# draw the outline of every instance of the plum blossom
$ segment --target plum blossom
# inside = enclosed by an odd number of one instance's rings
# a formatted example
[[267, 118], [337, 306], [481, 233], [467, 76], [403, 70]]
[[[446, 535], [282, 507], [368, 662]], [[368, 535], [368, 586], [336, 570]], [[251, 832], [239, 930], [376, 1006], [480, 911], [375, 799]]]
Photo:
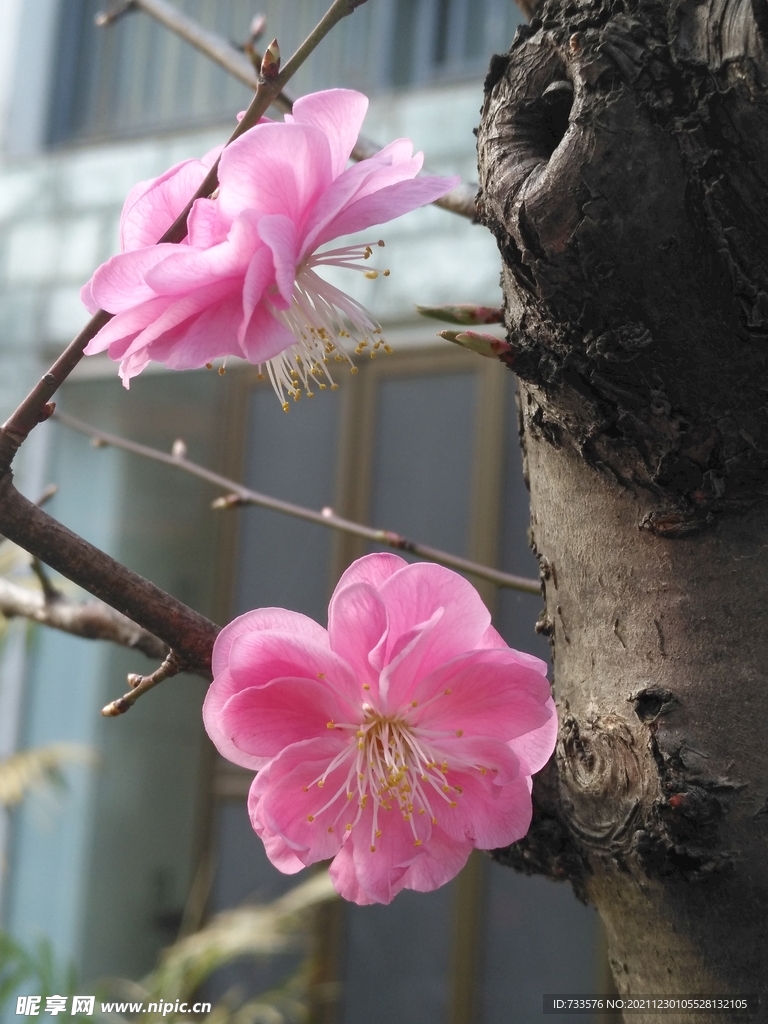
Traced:
[[[158, 178], [134, 186], [123, 208], [120, 227], [121, 253], [100, 266], [80, 293], [91, 313], [100, 307], [115, 315], [85, 348], [86, 355], [105, 351], [118, 362], [125, 387], [152, 359], [174, 369], [201, 367], [222, 356], [236, 355], [265, 368], [285, 408], [287, 395], [297, 398], [303, 388], [310, 395], [313, 379], [321, 389], [334, 382], [327, 369], [328, 360], [349, 360], [348, 343], [358, 352], [383, 345], [380, 326], [360, 303], [320, 276], [324, 267], [346, 268], [376, 277], [380, 271], [367, 262], [380, 240], [323, 249], [331, 240], [395, 218], [445, 194], [459, 179], [418, 176], [423, 160], [406, 138], [395, 141], [369, 159], [347, 166], [367, 108], [367, 98], [356, 91], [334, 89], [301, 97], [283, 123], [263, 120], [224, 149], [175, 165]], [[211, 197], [198, 199], [190, 212], [187, 237], [182, 244], [154, 244], [185, 207], [220, 153], [219, 187]]]
[[410, 564], [393, 554], [373, 554], [355, 561], [342, 576], [331, 598], [327, 630], [305, 615], [279, 608], [263, 608], [240, 616], [222, 630], [213, 649], [213, 680], [203, 708], [205, 727], [222, 756], [258, 773], [249, 792], [249, 817], [273, 864], [290, 874], [309, 864], [333, 858], [330, 873], [338, 893], [357, 904], [388, 903], [403, 887], [428, 892], [457, 875], [473, 848], [501, 848], [525, 836], [531, 820], [531, 776], [545, 765], [554, 748], [558, 723], [543, 661], [510, 648], [492, 626], [489, 613], [476, 591], [462, 576], [435, 564]]

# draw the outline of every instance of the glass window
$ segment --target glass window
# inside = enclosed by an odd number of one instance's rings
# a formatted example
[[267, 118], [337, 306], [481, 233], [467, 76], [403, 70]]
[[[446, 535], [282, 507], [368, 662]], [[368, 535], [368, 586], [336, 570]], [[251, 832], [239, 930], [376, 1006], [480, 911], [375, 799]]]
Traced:
[[[52, 144], [83, 140], [120, 137], [193, 127], [231, 118], [250, 101], [251, 91], [141, 11], [127, 14], [108, 29], [96, 28], [93, 17], [104, 7], [104, 0], [62, 0], [53, 93], [50, 102], [48, 140]], [[432, 82], [483, 76], [492, 51], [507, 47], [521, 18], [512, 0], [391, 0], [363, 5], [337, 27], [298, 74], [291, 87], [295, 95], [330, 86], [353, 87], [371, 93]], [[277, 36], [284, 54], [289, 55], [324, 13], [328, 0], [265, 0], [257, 7], [268, 16], [268, 37]], [[255, 9], [252, 0], [172, 0], [180, 10], [235, 45], [245, 42]]]

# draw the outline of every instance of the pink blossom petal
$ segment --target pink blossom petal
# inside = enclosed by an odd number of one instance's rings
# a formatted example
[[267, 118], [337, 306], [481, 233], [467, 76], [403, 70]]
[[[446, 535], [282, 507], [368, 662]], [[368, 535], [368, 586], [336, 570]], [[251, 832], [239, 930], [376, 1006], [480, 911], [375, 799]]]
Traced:
[[255, 832], [262, 840], [268, 857], [275, 867], [285, 874], [295, 874], [306, 866], [280, 836], [271, 832], [264, 826], [259, 817], [258, 810], [260, 799], [257, 794], [255, 798], [249, 791], [249, 812], [252, 826]]
[[412, 695], [419, 705], [408, 717], [414, 725], [431, 730], [463, 731], [465, 735], [491, 737], [506, 741], [544, 725], [550, 717], [550, 687], [548, 681], [537, 672], [519, 665], [510, 649], [469, 652], [442, 666], [415, 687]]
[[274, 758], [287, 746], [322, 735], [332, 721], [341, 722], [349, 719], [349, 707], [342, 702], [330, 687], [317, 680], [302, 678], [278, 678], [264, 685], [247, 688], [236, 693], [226, 702], [219, 715], [219, 724], [238, 749], [257, 757], [268, 759]]
[[295, 283], [298, 254], [296, 225], [291, 218], [281, 215], [268, 215], [260, 218], [258, 228], [260, 238], [272, 251], [275, 277], [279, 294], [271, 295], [271, 302], [279, 308], [286, 309], [290, 307]]
[[434, 827], [429, 844], [407, 870], [403, 880], [406, 888], [424, 892], [431, 891], [440, 887], [455, 877], [464, 867], [473, 849], [473, 842], [468, 839], [460, 840], [447, 835], [442, 829]]
[[366, 195], [398, 182], [414, 178], [422, 167], [423, 154], [412, 155], [413, 144], [407, 139], [400, 139], [390, 144], [372, 157], [347, 168], [325, 191], [314, 206], [306, 224], [302, 252], [316, 248], [325, 241], [336, 236], [331, 227], [337, 217], [349, 206]]
[[121, 215], [121, 248], [124, 253], [154, 245], [177, 218], [202, 183], [209, 169], [200, 160], [188, 160], [176, 165], [154, 180], [140, 183], [129, 193]]
[[[490, 624], [488, 628], [479, 642], [477, 646], [484, 649], [491, 648], [497, 648], [508, 649], [509, 646], [495, 628]], [[547, 671], [546, 663], [540, 662], [544, 667], [544, 675]]]
[[304, 636], [318, 644], [327, 646], [328, 639], [326, 630], [312, 619], [300, 613], [280, 608], [262, 608], [242, 614], [233, 620], [220, 631], [214, 644], [212, 658], [212, 671], [215, 677], [227, 668], [230, 651], [235, 640], [241, 635], [266, 631], [290, 632], [296, 635]]
[[168, 243], [112, 257], [95, 272], [90, 283], [90, 296], [104, 309], [115, 314], [132, 309], [141, 304], [157, 297], [157, 293], [145, 282], [147, 273], [168, 258], [178, 252], [179, 246]]
[[[362, 690], [347, 662], [334, 653], [323, 643], [319, 643], [308, 637], [273, 631], [240, 634], [233, 642], [229, 653], [228, 666], [234, 680], [242, 688], [264, 685], [274, 679], [288, 677], [321, 680], [353, 708], [359, 708]], [[347, 722], [352, 711], [348, 707]]]
[[114, 316], [89, 342], [84, 351], [88, 355], [98, 353], [110, 348], [110, 356], [119, 358], [124, 354], [125, 348], [116, 355], [113, 355], [111, 346], [129, 339], [133, 339], [167, 309], [170, 301], [165, 297], [156, 297], [150, 301], [136, 306]]
[[[354, 742], [349, 749], [349, 757], [328, 772], [329, 766], [345, 750], [341, 742], [331, 732], [327, 736], [295, 744], [287, 748], [261, 771], [251, 789], [250, 806], [255, 808], [260, 821], [272, 834], [279, 835], [305, 864], [332, 857], [338, 853], [345, 835], [346, 816], [353, 810], [345, 795], [350, 766], [354, 767]], [[318, 787], [317, 779], [325, 776], [324, 787]], [[338, 792], [339, 798], [324, 807]]]
[[223, 215], [233, 219], [244, 209], [252, 210], [259, 214], [285, 214], [298, 223], [332, 180], [329, 143], [321, 131], [308, 125], [270, 123], [253, 127], [224, 149], [219, 167], [220, 191], [218, 202]]
[[[356, 825], [346, 846], [350, 845], [355, 875], [362, 891], [369, 900], [387, 905], [404, 886], [407, 868], [418, 858], [421, 848], [415, 845], [414, 836], [398, 809], [381, 809], [378, 816], [378, 828], [381, 834], [372, 838], [370, 818], [370, 808], [368, 808], [365, 818]], [[427, 822], [430, 833], [432, 826]], [[373, 844], [376, 850], [371, 850]]]
[[171, 297], [166, 296], [160, 297], [166, 302], [166, 308], [157, 315], [156, 319], [137, 335], [125, 355], [130, 355], [149, 346], [150, 342], [155, 342], [165, 334], [186, 321], [190, 321], [195, 316], [232, 293], [234, 285], [232, 279], [223, 279], [206, 285], [195, 291]]
[[382, 584], [380, 592], [389, 616], [391, 645], [398, 636], [430, 620], [437, 608], [443, 608], [443, 615], [432, 639], [430, 662], [423, 665], [425, 673], [451, 658], [475, 648], [490, 623], [490, 615], [474, 587], [456, 573], [435, 564], [418, 563], [405, 566]]
[[268, 361], [295, 344], [296, 339], [287, 326], [273, 315], [269, 308], [259, 307], [254, 310], [245, 330], [241, 344], [245, 357], [252, 363], [257, 365]]
[[368, 583], [357, 582], [336, 590], [329, 607], [328, 634], [331, 648], [346, 660], [359, 682], [378, 687], [378, 675], [382, 664], [377, 659], [387, 631], [387, 614], [384, 605], [375, 588]]
[[161, 338], [151, 344], [150, 355], [153, 360], [164, 364], [171, 369], [190, 369], [202, 367], [220, 356], [241, 354], [237, 337], [242, 318], [242, 305], [240, 292], [234, 291], [214, 305], [210, 306], [189, 322], [185, 321]]
[[171, 254], [145, 271], [145, 281], [156, 294], [184, 294], [220, 280], [244, 275], [254, 253], [261, 243], [258, 237], [256, 219], [244, 214], [235, 220], [225, 241], [205, 249], [196, 249], [189, 246], [170, 246]]
[[324, 228], [314, 240], [314, 245], [319, 246], [330, 238], [353, 233], [386, 222], [427, 204], [444, 195], [457, 185], [461, 180], [459, 176], [447, 177], [422, 177], [393, 184], [362, 198], [346, 207], [331, 221]]
[[331, 162], [331, 173], [333, 178], [338, 177], [345, 168], [351, 152], [357, 140], [368, 106], [368, 99], [360, 92], [343, 89], [331, 89], [301, 97], [295, 101], [292, 114], [294, 122], [302, 124], [309, 124], [323, 132], [329, 142]]
[[90, 280], [81, 288], [80, 295], [80, 299], [85, 306], [89, 313], [93, 315], [100, 308], [98, 302], [94, 299], [92, 291], [92, 280]]
[[557, 740], [558, 728], [558, 718], [554, 702], [551, 697], [546, 705], [551, 714], [545, 723], [539, 727], [510, 740], [509, 745], [521, 762], [521, 768], [524, 773], [529, 776], [541, 770], [551, 757]]
[[266, 608], [247, 613], [234, 620], [220, 632], [214, 644], [212, 662], [214, 680], [209, 689], [203, 706], [203, 718], [207, 732], [223, 756], [245, 767], [257, 769], [264, 765], [266, 759], [245, 754], [231, 742], [228, 729], [222, 725], [222, 712], [229, 699], [245, 688], [268, 683], [280, 676], [297, 674], [290, 669], [286, 673], [284, 663], [267, 662], [263, 667], [255, 666], [249, 671], [240, 671], [236, 679], [229, 670], [229, 662], [233, 647], [240, 638], [273, 635], [274, 630], [292, 630], [290, 635], [307, 637], [315, 648], [327, 648], [327, 635], [324, 629], [306, 616], [283, 609]]
[[504, 785], [486, 785], [486, 779], [476, 773], [460, 774], [460, 785], [463, 791], [455, 806], [439, 814], [439, 827], [456, 840], [469, 839], [478, 849], [494, 849], [507, 846], [523, 837], [529, 829], [532, 815], [531, 797], [526, 777], [521, 775], [515, 780]]
[[362, 888], [357, 878], [356, 869], [353, 854], [353, 844], [348, 842], [343, 845], [331, 864], [329, 870], [330, 877], [336, 891], [343, 899], [361, 906], [374, 904], [380, 901], [367, 895]]
[[207, 198], [195, 200], [187, 222], [187, 243], [194, 248], [206, 248], [221, 243], [226, 239], [232, 222], [222, 216], [221, 211], [216, 201]]
[[[386, 655], [388, 663], [381, 673], [379, 684], [379, 690], [382, 701], [382, 710], [389, 714], [397, 713], [398, 709], [411, 703], [415, 695], [415, 687], [425, 673], [423, 666], [427, 663], [431, 664], [434, 659], [432, 654], [435, 643], [435, 634], [444, 615], [444, 609], [440, 606], [428, 621], [420, 624], [399, 635], [393, 643], [386, 643], [389, 639], [388, 635], [382, 638], [381, 649], [386, 645], [389, 649]], [[380, 649], [376, 652], [377, 665], [384, 662], [384, 656]], [[438, 645], [440, 641], [439, 635], [437, 641]]]
[[406, 560], [392, 553], [386, 552], [366, 555], [353, 562], [340, 577], [331, 600], [331, 606], [339, 592], [352, 583], [365, 582], [377, 589], [392, 575], [409, 564]]
[[240, 689], [235, 683], [227, 669], [219, 670], [207, 694], [203, 706], [202, 713], [204, 725], [209, 737], [221, 755], [228, 760], [245, 768], [258, 771], [267, 764], [269, 759], [252, 755], [240, 750], [230, 737], [229, 731], [222, 723], [222, 709], [228, 699]]
[[130, 380], [143, 371], [150, 361], [148, 351], [145, 349], [122, 358], [121, 360], [118, 372], [124, 387], [128, 389], [130, 385]]
[[296, 855], [280, 836], [270, 834], [267, 829], [262, 829], [261, 834], [254, 826], [254, 830], [260, 837], [264, 843], [265, 851], [271, 863], [283, 873], [291, 875], [303, 870], [306, 866]]

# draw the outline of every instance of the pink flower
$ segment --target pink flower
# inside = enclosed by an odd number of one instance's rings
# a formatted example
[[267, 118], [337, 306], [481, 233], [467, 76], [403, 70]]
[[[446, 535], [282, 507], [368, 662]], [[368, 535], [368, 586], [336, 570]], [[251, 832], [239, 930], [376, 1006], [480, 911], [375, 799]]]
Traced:
[[379, 272], [365, 263], [377, 241], [317, 252], [328, 241], [391, 219], [430, 202], [447, 192], [458, 178], [418, 177], [423, 154], [412, 155], [412, 144], [406, 138], [393, 142], [372, 158], [346, 167], [367, 108], [367, 99], [359, 92], [337, 89], [303, 96], [283, 122], [262, 121], [221, 152], [219, 188], [213, 197], [196, 200], [188, 221], [188, 235], [183, 244], [154, 244], [184, 208], [221, 151], [177, 165], [155, 180], [138, 184], [127, 198], [121, 217], [121, 253], [100, 267], [82, 291], [83, 302], [93, 312], [100, 307], [115, 314], [84, 350], [89, 354], [105, 351], [119, 363], [125, 385], [153, 359], [175, 369], [199, 367], [229, 353], [266, 367], [285, 408], [285, 392], [297, 398], [303, 386], [310, 394], [312, 379], [332, 381], [325, 366], [329, 358], [349, 360], [343, 340], [351, 338], [357, 350], [381, 345], [380, 328], [363, 306], [321, 277], [317, 270], [329, 266], [359, 270], [374, 278]]
[[557, 720], [543, 661], [508, 647], [491, 625], [489, 613], [474, 588], [458, 574], [434, 564], [409, 564], [393, 554], [373, 554], [357, 560], [343, 575], [330, 601], [328, 631], [304, 615], [275, 607], [253, 611], [234, 620], [218, 635], [213, 654], [214, 680], [203, 707], [208, 734], [224, 757], [258, 772], [248, 797], [251, 821], [273, 863], [286, 874], [332, 857], [331, 876], [339, 894], [357, 903], [388, 903], [404, 887], [427, 892], [455, 877], [474, 847], [488, 849], [506, 846], [525, 835], [531, 820], [531, 775], [547, 763], [556, 742]]

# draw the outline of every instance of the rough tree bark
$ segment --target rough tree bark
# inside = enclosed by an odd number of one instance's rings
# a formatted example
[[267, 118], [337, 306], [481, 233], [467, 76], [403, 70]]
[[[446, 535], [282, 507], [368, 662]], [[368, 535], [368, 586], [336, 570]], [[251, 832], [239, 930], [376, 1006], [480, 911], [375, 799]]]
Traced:
[[[527, 841], [497, 856], [524, 869], [572, 879], [578, 892], [596, 904], [608, 929], [610, 961], [620, 993], [766, 993], [768, 978], [768, 680], [766, 676], [768, 595], [768, 0], [547, 0], [489, 72], [479, 140], [481, 216], [495, 234], [502, 256], [510, 361], [520, 379], [520, 420], [532, 509], [532, 534], [547, 603], [540, 628], [551, 635], [561, 730], [555, 765], [537, 780], [535, 825]], [[738, 1020], [742, 1015], [685, 1014], [680, 1021]], [[768, 1020], [766, 996], [757, 1019]]]

